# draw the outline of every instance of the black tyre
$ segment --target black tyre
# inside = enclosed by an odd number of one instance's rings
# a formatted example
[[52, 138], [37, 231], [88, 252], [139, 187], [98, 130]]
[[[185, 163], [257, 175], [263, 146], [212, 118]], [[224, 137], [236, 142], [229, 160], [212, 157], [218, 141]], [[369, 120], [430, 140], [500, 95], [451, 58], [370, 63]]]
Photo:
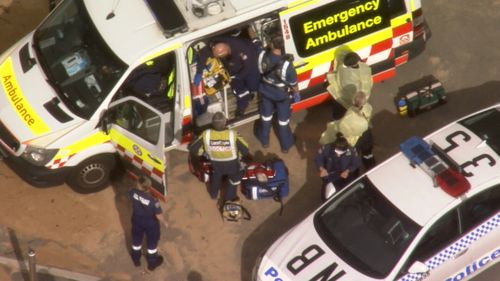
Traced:
[[83, 194], [87, 194], [96, 192], [102, 190], [108, 186], [110, 181], [110, 173], [113, 169], [115, 165], [115, 157], [112, 155], [100, 155], [88, 159], [79, 164], [69, 175], [67, 182], [70, 187], [77, 192]]

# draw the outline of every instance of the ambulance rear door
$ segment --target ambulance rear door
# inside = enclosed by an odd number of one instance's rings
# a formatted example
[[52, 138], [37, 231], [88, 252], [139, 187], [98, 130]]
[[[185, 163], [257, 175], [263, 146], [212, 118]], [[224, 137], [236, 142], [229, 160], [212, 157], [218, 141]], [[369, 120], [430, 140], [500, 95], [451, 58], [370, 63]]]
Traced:
[[151, 179], [153, 186], [155, 195], [160, 198], [164, 198], [167, 194], [165, 147], [171, 145], [172, 139], [168, 136], [172, 136], [172, 112], [163, 113], [154, 107], [134, 96], [128, 96], [110, 104], [109, 109], [106, 114], [106, 127], [112, 143], [116, 148], [119, 155], [129, 175], [136, 178], [143, 175]]
[[357, 51], [364, 60], [371, 55], [370, 47], [376, 43], [386, 41], [390, 44], [384, 47], [390, 50], [392, 43], [388, 40], [392, 38], [391, 19], [387, 7], [387, 0], [334, 0], [330, 1], [305, 1], [301, 4], [292, 6], [280, 12], [281, 26], [285, 42], [286, 52], [294, 54], [297, 71], [299, 78], [299, 87], [303, 89], [320, 84], [325, 81], [325, 75], [332, 67], [332, 62], [337, 51]]

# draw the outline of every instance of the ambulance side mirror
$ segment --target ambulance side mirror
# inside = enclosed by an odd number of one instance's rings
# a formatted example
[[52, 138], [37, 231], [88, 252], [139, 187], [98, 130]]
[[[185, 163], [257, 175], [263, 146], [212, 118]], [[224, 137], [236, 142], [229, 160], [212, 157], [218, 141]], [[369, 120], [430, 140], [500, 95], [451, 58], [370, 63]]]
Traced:
[[428, 272], [430, 270], [429, 267], [422, 262], [418, 261], [417, 261], [413, 263], [408, 270], [408, 273], [414, 274], [421, 273], [419, 274], [424, 274]]

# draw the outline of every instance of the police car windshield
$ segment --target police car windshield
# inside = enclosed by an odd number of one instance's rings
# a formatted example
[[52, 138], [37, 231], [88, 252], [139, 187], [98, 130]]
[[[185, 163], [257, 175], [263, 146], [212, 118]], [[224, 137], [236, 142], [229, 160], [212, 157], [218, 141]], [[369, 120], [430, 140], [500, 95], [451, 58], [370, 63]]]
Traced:
[[374, 278], [383, 278], [388, 275], [416, 235], [421, 227], [400, 211], [376, 189], [367, 177], [363, 177], [351, 186], [348, 190], [332, 200], [316, 214], [314, 221], [315, 226], [323, 241], [341, 258], [358, 271]]
[[461, 121], [459, 123], [473, 132], [484, 141], [500, 156], [500, 131], [498, 127], [500, 123], [500, 107], [496, 108], [492, 109], [478, 114]]
[[87, 119], [92, 115], [122, 75], [127, 66], [112, 52], [102, 38], [92, 22], [81, 0], [63, 1], [40, 26], [35, 33], [33, 46], [40, 64], [47, 76], [49, 82], [54, 88], [60, 98], [64, 103], [74, 114]]

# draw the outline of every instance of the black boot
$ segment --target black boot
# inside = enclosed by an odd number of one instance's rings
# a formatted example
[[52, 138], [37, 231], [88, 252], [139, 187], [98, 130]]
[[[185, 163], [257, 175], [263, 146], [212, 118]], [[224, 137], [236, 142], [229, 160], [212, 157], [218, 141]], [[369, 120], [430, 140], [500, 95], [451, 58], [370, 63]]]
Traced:
[[140, 260], [141, 256], [141, 250], [133, 250], [133, 248], [130, 254], [134, 264], [137, 267], [139, 267], [141, 264]]
[[153, 271], [154, 270], [163, 263], [164, 260], [162, 256], [157, 254], [148, 254], [147, 256], [148, 266], [149, 267], [147, 267], [149, 271]]

